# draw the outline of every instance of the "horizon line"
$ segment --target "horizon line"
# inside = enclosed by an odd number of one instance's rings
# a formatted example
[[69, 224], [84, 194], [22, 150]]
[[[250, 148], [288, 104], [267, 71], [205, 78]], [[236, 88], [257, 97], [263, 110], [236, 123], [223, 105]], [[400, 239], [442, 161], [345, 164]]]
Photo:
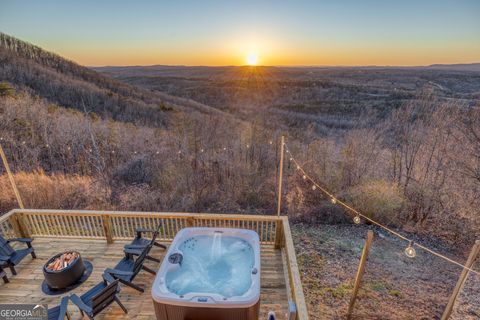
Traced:
[[132, 67], [201, 67], [218, 68], [237, 67], [266, 68], [270, 67], [297, 68], [423, 68], [439, 66], [465, 66], [480, 65], [480, 61], [476, 62], [452, 63], [436, 63], [425, 65], [246, 65], [201, 65], [191, 64], [193, 65], [185, 64], [168, 64], [124, 65], [84, 65], [89, 68]]

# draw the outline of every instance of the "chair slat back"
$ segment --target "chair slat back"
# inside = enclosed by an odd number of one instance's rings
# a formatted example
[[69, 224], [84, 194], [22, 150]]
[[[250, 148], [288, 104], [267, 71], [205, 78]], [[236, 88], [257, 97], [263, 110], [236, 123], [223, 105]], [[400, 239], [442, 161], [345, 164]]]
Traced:
[[1, 236], [0, 237], [0, 255], [11, 256], [15, 251], [10, 245], [7, 241], [6, 239]]
[[115, 280], [103, 289], [99, 293], [92, 297], [91, 304], [92, 309], [93, 311], [93, 315], [95, 315], [99, 313], [113, 301], [118, 290], [119, 282], [118, 280]]
[[133, 274], [132, 278], [136, 276], [141, 270], [145, 260], [152, 246], [152, 244], [149, 244], [135, 260], [133, 268]]

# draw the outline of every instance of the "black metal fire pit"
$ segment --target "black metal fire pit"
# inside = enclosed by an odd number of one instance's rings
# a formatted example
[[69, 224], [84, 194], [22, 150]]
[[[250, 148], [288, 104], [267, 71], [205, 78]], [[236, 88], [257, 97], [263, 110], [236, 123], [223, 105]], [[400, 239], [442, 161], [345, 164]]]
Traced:
[[[50, 258], [44, 266], [43, 271], [45, 278], [46, 283], [50, 289], [57, 290], [64, 289], [78, 282], [84, 274], [85, 270], [85, 265], [80, 254], [75, 251], [66, 251], [58, 254]], [[59, 270], [50, 270], [47, 266], [53, 262], [58, 258], [64, 254], [73, 252], [79, 255], [71, 262], [71, 263]]]

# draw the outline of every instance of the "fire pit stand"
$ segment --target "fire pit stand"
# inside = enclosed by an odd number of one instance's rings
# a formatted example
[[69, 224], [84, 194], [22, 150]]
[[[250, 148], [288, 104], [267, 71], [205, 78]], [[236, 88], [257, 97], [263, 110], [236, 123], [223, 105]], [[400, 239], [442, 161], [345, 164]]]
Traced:
[[85, 281], [90, 275], [93, 268], [91, 263], [83, 260], [79, 252], [70, 250], [55, 255], [48, 260], [43, 267], [43, 271], [45, 279], [42, 285], [42, 290], [44, 293], [52, 295], [59, 294], [69, 291], [77, 287]]

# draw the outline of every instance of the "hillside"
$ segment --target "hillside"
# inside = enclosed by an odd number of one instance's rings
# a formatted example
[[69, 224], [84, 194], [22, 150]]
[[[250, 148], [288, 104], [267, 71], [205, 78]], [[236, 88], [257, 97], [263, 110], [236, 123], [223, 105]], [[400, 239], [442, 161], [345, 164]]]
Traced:
[[198, 112], [206, 114], [222, 114], [216, 110], [205, 105], [159, 92], [153, 92], [123, 83], [112, 79], [57, 55], [30, 44], [4, 34], [0, 32], [0, 79], [14, 85], [17, 90], [26, 92], [45, 99], [60, 106], [79, 110], [83, 112], [84, 108], [89, 112], [93, 112], [103, 118], [111, 118], [118, 121], [129, 122], [151, 126], [165, 126], [172, 112]]

